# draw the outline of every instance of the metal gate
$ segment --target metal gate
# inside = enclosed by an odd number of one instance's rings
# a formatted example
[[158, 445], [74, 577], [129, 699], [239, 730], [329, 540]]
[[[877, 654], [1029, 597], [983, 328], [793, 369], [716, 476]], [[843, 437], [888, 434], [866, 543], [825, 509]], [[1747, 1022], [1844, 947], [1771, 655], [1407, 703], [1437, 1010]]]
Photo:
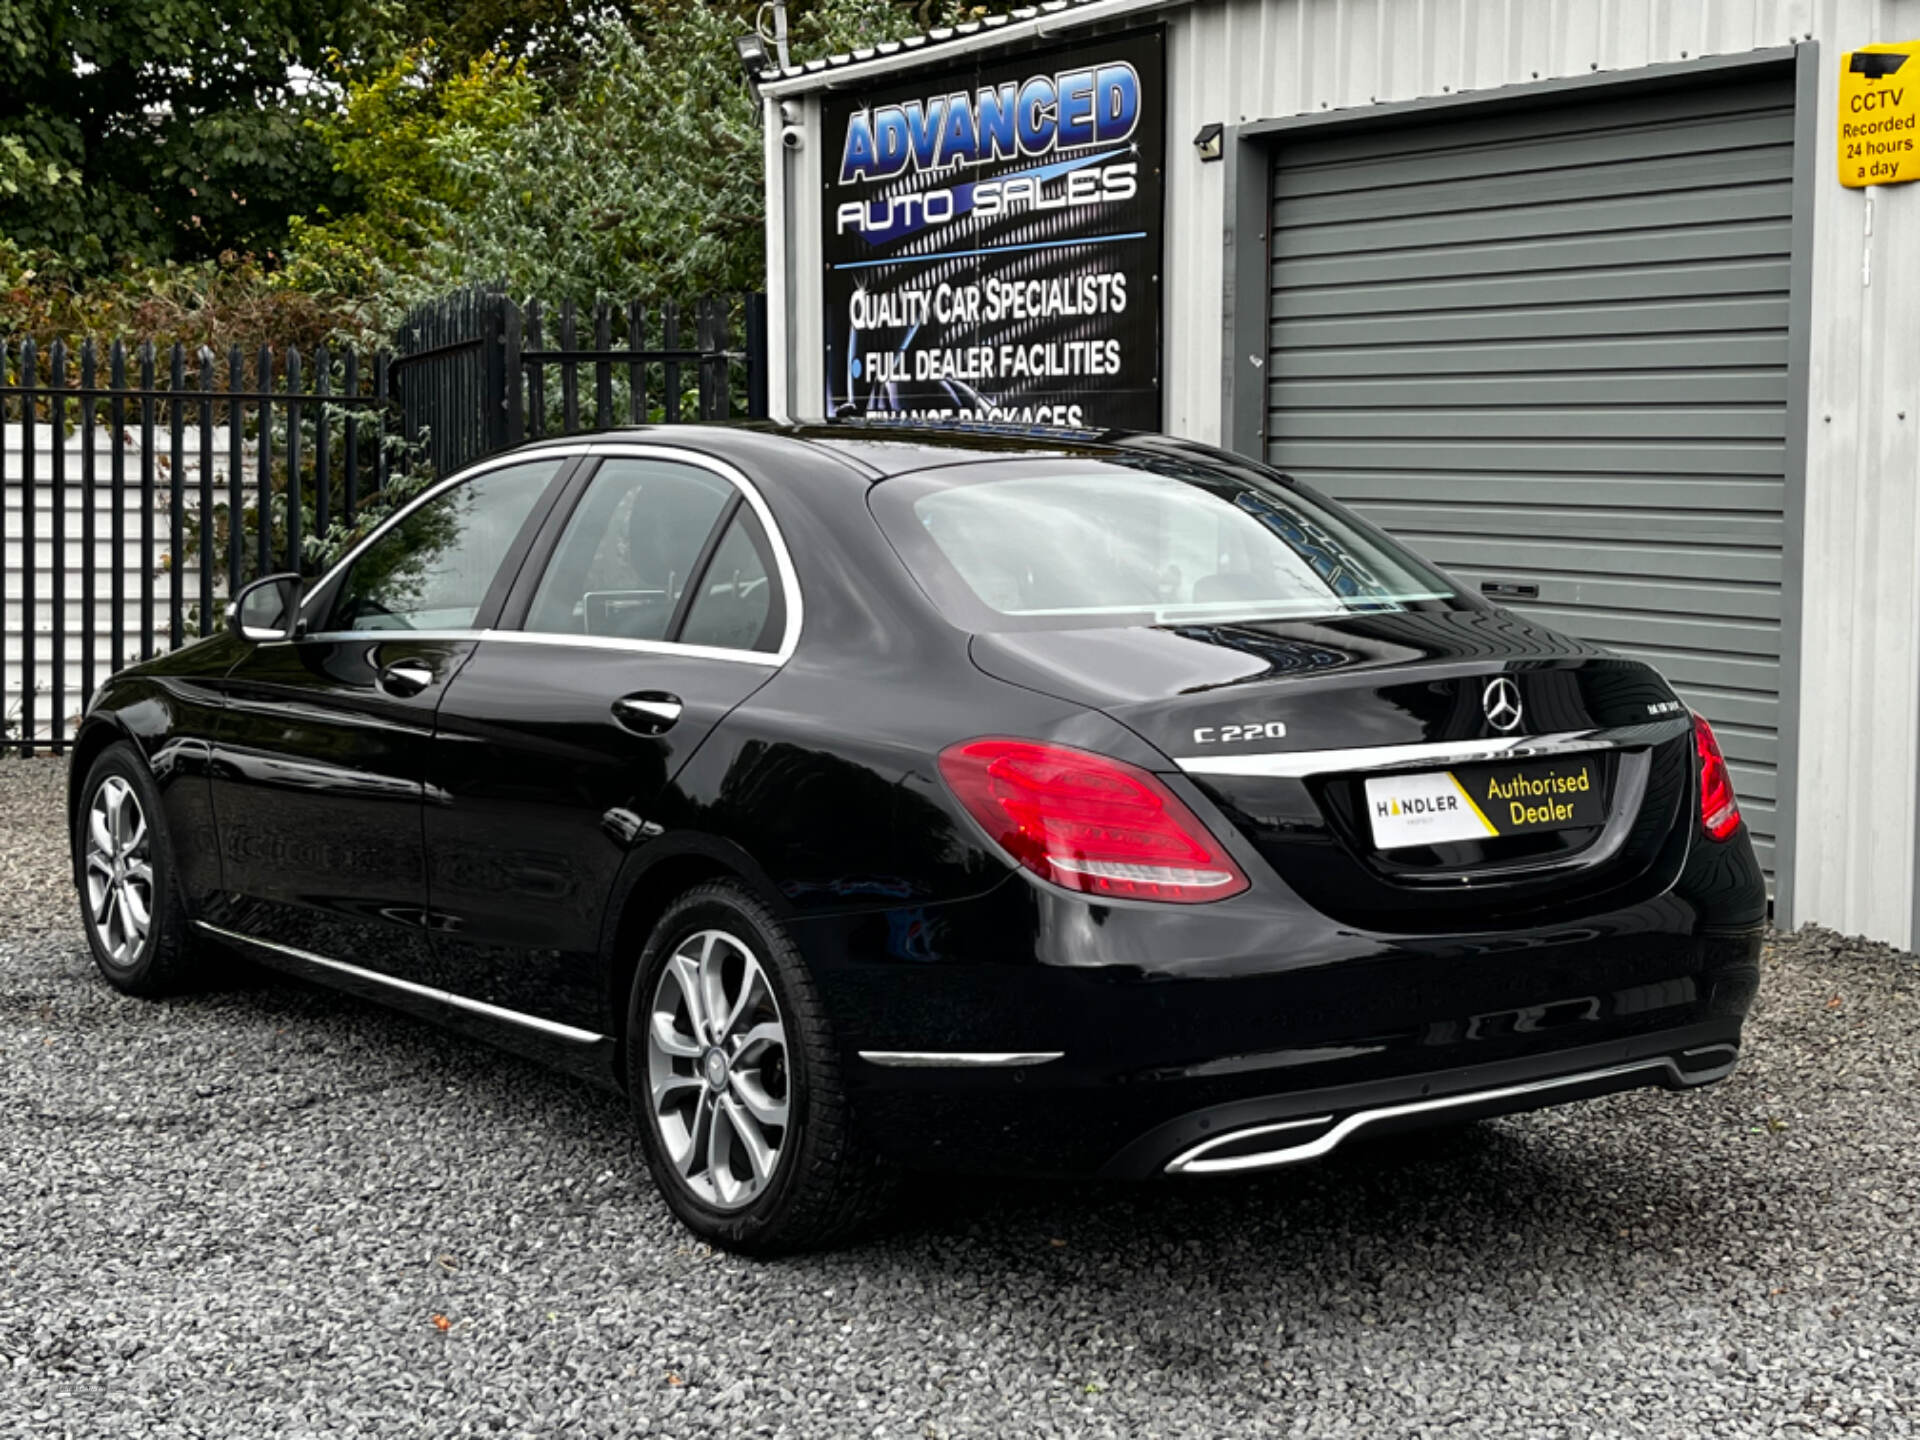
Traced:
[[[422, 448], [435, 474], [444, 475], [491, 453], [543, 435], [630, 424], [767, 417], [765, 294], [701, 297], [686, 309], [675, 302], [544, 306], [537, 298], [519, 306], [496, 286], [467, 287], [413, 309], [400, 326], [398, 352], [391, 363], [398, 425], [407, 443]], [[744, 330], [744, 348], [734, 348], [734, 335]]]
[[1559, 629], [1653, 662], [1716, 727], [1764, 865], [1773, 870], [1778, 770], [1794, 115], [1791, 77], [1780, 75], [1358, 131], [1282, 145], [1272, 171], [1268, 456], [1275, 464], [1360, 510], [1471, 585]]

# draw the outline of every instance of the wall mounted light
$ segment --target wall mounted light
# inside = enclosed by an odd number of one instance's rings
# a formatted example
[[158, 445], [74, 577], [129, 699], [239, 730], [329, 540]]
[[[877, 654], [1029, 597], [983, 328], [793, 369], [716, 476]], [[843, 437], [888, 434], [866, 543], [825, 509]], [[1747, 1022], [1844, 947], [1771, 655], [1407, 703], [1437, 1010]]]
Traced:
[[749, 86], [756, 90], [767, 73], [776, 69], [783, 71], [789, 68], [788, 25], [785, 0], [767, 0], [758, 7], [755, 17], [755, 28], [752, 33], [738, 37], [734, 43]]
[[1204, 125], [1195, 136], [1193, 143], [1198, 153], [1199, 158], [1203, 163], [1217, 161], [1223, 157], [1224, 130], [1223, 124], [1217, 122]]
[[739, 59], [749, 85], [757, 87], [762, 76], [770, 67], [770, 51], [767, 43], [757, 32], [738, 36], [735, 43]]

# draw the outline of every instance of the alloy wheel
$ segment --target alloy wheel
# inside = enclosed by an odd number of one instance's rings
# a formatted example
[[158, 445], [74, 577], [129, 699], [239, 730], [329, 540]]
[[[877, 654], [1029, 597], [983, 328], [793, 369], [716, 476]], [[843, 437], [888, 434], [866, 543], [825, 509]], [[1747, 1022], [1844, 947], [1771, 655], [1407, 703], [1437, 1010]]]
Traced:
[[790, 1128], [788, 1041], [778, 1003], [763, 967], [745, 942], [725, 931], [709, 929], [690, 935], [674, 949], [657, 981], [647, 1019], [648, 1082], [654, 1119], [669, 1162], [690, 1190], [703, 1202], [721, 1210], [743, 1209], [763, 1193], [776, 1172]]
[[140, 956], [153, 922], [155, 900], [148, 824], [132, 786], [119, 775], [110, 775], [97, 787], [89, 808], [85, 857], [85, 877], [89, 922], [104, 953], [114, 965], [131, 966]]

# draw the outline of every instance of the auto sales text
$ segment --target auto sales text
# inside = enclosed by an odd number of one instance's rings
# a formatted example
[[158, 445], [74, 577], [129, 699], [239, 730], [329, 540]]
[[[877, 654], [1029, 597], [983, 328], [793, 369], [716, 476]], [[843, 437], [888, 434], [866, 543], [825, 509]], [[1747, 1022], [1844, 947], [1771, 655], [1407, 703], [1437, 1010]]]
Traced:
[[1131, 200], [1138, 191], [1138, 164], [1130, 160], [1074, 171], [1048, 183], [1033, 175], [1018, 175], [972, 183], [968, 199], [947, 188], [839, 204], [835, 212], [836, 233], [894, 232], [895, 228], [943, 225], [957, 218], [988, 219], [1023, 209], [1038, 211], [1075, 208]]
[[1007, 280], [990, 277], [977, 283], [958, 285], [943, 282], [936, 287], [909, 287], [887, 291], [856, 290], [851, 299], [849, 321], [856, 330], [868, 331], [890, 327], [913, 328], [936, 322], [942, 326], [1039, 319], [1123, 314], [1127, 305], [1127, 276], [1124, 272], [1080, 274], [1049, 279]]

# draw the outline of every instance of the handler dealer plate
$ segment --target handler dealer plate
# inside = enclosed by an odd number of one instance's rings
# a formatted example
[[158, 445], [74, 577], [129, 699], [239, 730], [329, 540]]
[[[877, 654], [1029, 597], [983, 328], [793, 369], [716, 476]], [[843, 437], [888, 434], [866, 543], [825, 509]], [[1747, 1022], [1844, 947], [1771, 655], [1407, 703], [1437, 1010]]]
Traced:
[[1598, 766], [1592, 756], [1561, 761], [1467, 767], [1456, 770], [1367, 779], [1365, 793], [1373, 840], [1378, 849], [1449, 843], [1603, 824], [1606, 815]]

